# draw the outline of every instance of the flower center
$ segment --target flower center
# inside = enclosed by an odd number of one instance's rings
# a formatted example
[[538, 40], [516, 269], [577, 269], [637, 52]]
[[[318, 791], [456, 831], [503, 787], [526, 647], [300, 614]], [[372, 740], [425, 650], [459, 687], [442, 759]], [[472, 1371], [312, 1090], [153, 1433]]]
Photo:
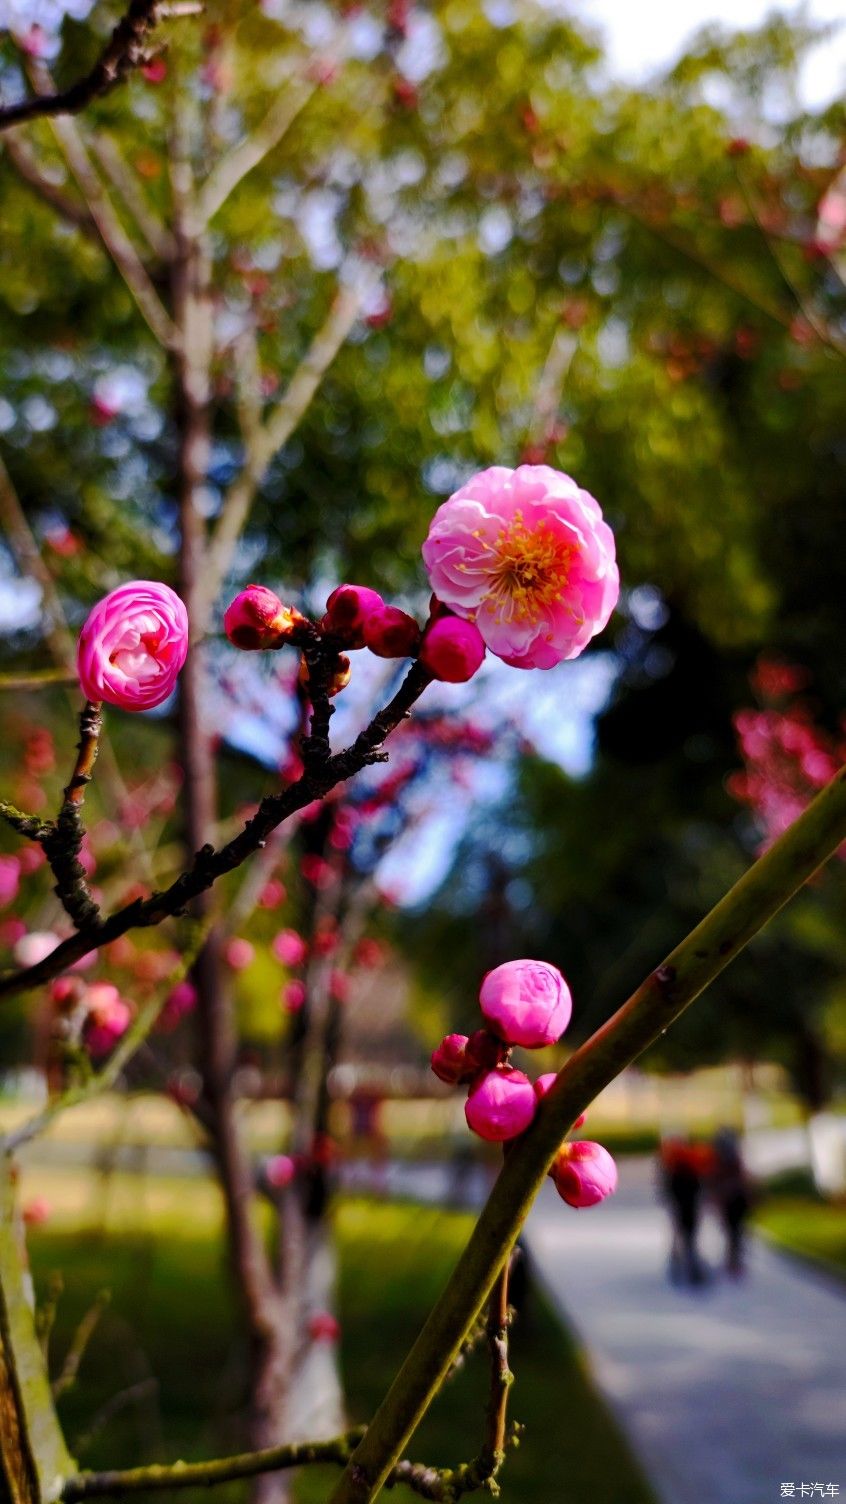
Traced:
[[562, 598], [567, 586], [575, 548], [561, 540], [546, 523], [541, 522], [531, 531], [526, 526], [521, 512], [517, 511], [509, 527], [500, 531], [493, 549], [491, 603], [505, 621], [537, 621], [546, 608]]
[[167, 644], [162, 640], [165, 636], [161, 623], [150, 615], [144, 615], [129, 625], [110, 655], [110, 662], [128, 678], [139, 681], [158, 677], [162, 673], [163, 662], [167, 655]]

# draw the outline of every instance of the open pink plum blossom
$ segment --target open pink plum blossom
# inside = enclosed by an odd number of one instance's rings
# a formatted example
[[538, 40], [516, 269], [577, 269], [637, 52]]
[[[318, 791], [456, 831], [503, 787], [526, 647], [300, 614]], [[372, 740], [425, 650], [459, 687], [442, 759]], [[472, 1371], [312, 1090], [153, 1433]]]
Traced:
[[506, 1043], [529, 1048], [541, 1048], [556, 1042], [561, 1037], [569, 1022], [573, 1006], [570, 991], [560, 971], [549, 963], [526, 959], [505, 962], [491, 971], [484, 978], [480, 992], [480, 1006], [489, 1029]]
[[171, 694], [188, 652], [189, 628], [186, 608], [175, 592], [162, 582], [134, 581], [118, 587], [96, 604], [87, 618], [80, 635], [77, 660], [81, 689], [89, 701], [106, 701], [130, 711], [142, 711], [159, 705]]
[[470, 1091], [465, 1107], [465, 1115], [469, 1128], [489, 1142], [505, 1142], [524, 1132], [533, 1119], [537, 1100], [530, 1080], [523, 1072], [502, 1065], [482, 1076]]
[[545, 465], [523, 465], [514, 470], [497, 465], [475, 475], [437, 510], [422, 550], [433, 593], [459, 616], [476, 624], [489, 650], [514, 667], [549, 668], [563, 660], [577, 657], [607, 622], [620, 594], [614, 537], [595, 499], [570, 477]]
[[582, 1208], [597, 1204], [616, 1190], [618, 1179], [617, 1167], [611, 1154], [600, 1144], [588, 1141], [575, 1141], [562, 1144], [550, 1171], [550, 1175], [560, 1196], [571, 1206]]

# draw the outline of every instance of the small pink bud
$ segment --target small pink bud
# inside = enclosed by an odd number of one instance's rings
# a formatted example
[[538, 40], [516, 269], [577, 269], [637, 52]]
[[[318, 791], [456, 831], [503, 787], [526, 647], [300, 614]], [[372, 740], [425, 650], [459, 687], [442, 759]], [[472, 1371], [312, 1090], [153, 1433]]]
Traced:
[[350, 982], [348, 976], [342, 971], [336, 969], [331, 972], [329, 987], [330, 997], [335, 1001], [341, 1003], [348, 1001], [350, 994]]
[[349, 648], [360, 648], [364, 646], [364, 628], [367, 617], [385, 606], [382, 597], [375, 591], [367, 587], [351, 584], [344, 584], [337, 587], [328, 597], [326, 613], [321, 624], [324, 630], [335, 635]]
[[227, 941], [223, 951], [224, 959], [233, 971], [240, 971], [246, 969], [251, 963], [255, 955], [254, 947], [251, 942], [241, 937], [232, 937]]
[[288, 1155], [280, 1154], [269, 1159], [265, 1166], [265, 1175], [269, 1184], [276, 1189], [282, 1189], [288, 1186], [294, 1178], [295, 1172], [295, 1161]]
[[20, 863], [16, 857], [3, 855], [0, 859], [0, 907], [5, 907], [17, 897], [20, 882], [21, 872]]
[[302, 625], [305, 620], [296, 608], [286, 606], [269, 588], [256, 584], [251, 584], [231, 602], [224, 615], [224, 628], [229, 641], [240, 649], [249, 651], [275, 648], [292, 637], [297, 626]]
[[419, 655], [420, 661], [436, 679], [446, 682], [459, 683], [468, 681], [479, 670], [485, 655], [485, 644], [477, 627], [472, 623], [456, 617], [444, 616], [429, 626], [425, 634]]
[[329, 1312], [316, 1312], [310, 1318], [308, 1324], [309, 1335], [314, 1341], [337, 1342], [341, 1333], [340, 1322]]
[[559, 1194], [572, 1207], [583, 1208], [597, 1204], [616, 1190], [618, 1181], [617, 1167], [610, 1153], [600, 1144], [588, 1141], [564, 1142], [559, 1151], [549, 1173]]
[[572, 1009], [572, 1001], [569, 989], [560, 971], [547, 963], [526, 958], [505, 963], [486, 974], [480, 992], [480, 1008], [491, 1031], [507, 1043], [528, 1048], [540, 1048], [557, 1041], [568, 1025]]
[[295, 1013], [301, 1010], [306, 1000], [306, 986], [300, 979], [293, 979], [286, 983], [281, 992], [281, 1002], [288, 1013]]
[[52, 1209], [49, 1200], [43, 1196], [34, 1196], [22, 1207], [22, 1215], [25, 1225], [30, 1226], [41, 1225], [49, 1219]]
[[541, 1075], [534, 1083], [534, 1087], [535, 1093], [539, 1101], [549, 1093], [557, 1078], [555, 1071]]
[[524, 1073], [501, 1065], [480, 1078], [470, 1091], [465, 1108], [465, 1114], [468, 1126], [482, 1138], [491, 1142], [501, 1142], [509, 1140], [524, 1132], [531, 1122], [536, 1109], [536, 1099], [532, 1084]]
[[181, 1016], [191, 1011], [195, 1007], [197, 1000], [197, 993], [196, 988], [192, 982], [186, 979], [176, 984], [167, 998], [166, 1006], [177, 1016]]
[[461, 1034], [451, 1034], [446, 1036], [431, 1056], [431, 1067], [437, 1078], [448, 1084], [457, 1084], [471, 1079], [477, 1072], [478, 1068], [474, 1062], [468, 1059], [467, 1053], [468, 1037]]
[[135, 713], [158, 706], [172, 693], [189, 648], [189, 627], [186, 607], [173, 590], [161, 582], [140, 580], [121, 585], [97, 603], [87, 617], [79, 637], [77, 664], [82, 693], [92, 702], [105, 701]]
[[271, 879], [264, 886], [259, 897], [259, 907], [266, 909], [276, 909], [285, 901], [287, 895], [284, 884], [277, 879]]
[[292, 929], [284, 929], [275, 936], [271, 945], [272, 952], [283, 965], [292, 967], [299, 966], [306, 959], [308, 948], [302, 936]]
[[409, 614], [394, 606], [385, 605], [367, 615], [363, 629], [365, 646], [376, 655], [385, 658], [400, 658], [412, 655], [419, 645], [421, 634], [418, 624]]

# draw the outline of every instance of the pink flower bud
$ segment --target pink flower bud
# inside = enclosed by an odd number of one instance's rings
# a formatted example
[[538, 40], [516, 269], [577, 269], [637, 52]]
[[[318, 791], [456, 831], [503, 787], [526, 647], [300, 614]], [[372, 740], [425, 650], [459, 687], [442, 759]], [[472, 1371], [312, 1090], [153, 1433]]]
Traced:
[[92, 1057], [99, 1058], [109, 1053], [128, 1028], [132, 1017], [130, 1007], [120, 996], [117, 988], [108, 983], [93, 983], [86, 989], [89, 1012], [85, 1033], [85, 1043]]
[[304, 622], [302, 615], [294, 608], [286, 606], [269, 588], [256, 584], [251, 584], [231, 602], [224, 615], [224, 628], [229, 641], [238, 648], [249, 651], [274, 648], [291, 638], [297, 626]]
[[359, 648], [364, 646], [364, 628], [367, 617], [384, 606], [383, 598], [375, 591], [367, 587], [351, 584], [344, 584], [337, 587], [330, 595], [327, 601], [327, 609], [321, 624], [324, 630], [335, 634], [347, 648]]
[[294, 1160], [289, 1155], [280, 1154], [269, 1159], [265, 1166], [265, 1175], [268, 1182], [274, 1189], [282, 1189], [288, 1186], [294, 1178], [296, 1168]]
[[504, 963], [487, 974], [483, 981], [480, 993], [481, 1010], [491, 1031], [507, 1043], [528, 1048], [540, 1048], [556, 1042], [564, 1032], [570, 1019], [572, 1008], [571, 994], [563, 977], [556, 967], [544, 962], [525, 958]]
[[452, 683], [466, 682], [477, 672], [485, 656], [485, 645], [480, 633], [474, 624], [456, 617], [445, 616], [434, 622], [426, 631], [419, 656], [421, 662], [436, 679]]
[[523, 1132], [531, 1123], [536, 1107], [536, 1098], [531, 1082], [524, 1073], [502, 1065], [481, 1077], [471, 1089], [464, 1110], [469, 1128], [489, 1142], [501, 1142], [512, 1139]]
[[363, 632], [365, 645], [376, 655], [385, 658], [400, 658], [412, 655], [417, 649], [421, 635], [418, 623], [409, 614], [394, 606], [385, 605], [368, 614], [364, 622]]
[[337, 1342], [341, 1333], [340, 1322], [329, 1312], [316, 1312], [310, 1318], [308, 1324], [308, 1332], [313, 1341]]
[[49, 1219], [52, 1209], [49, 1200], [43, 1196], [34, 1196], [22, 1207], [22, 1215], [25, 1225], [30, 1226], [41, 1225]]
[[77, 664], [82, 691], [90, 702], [106, 701], [130, 711], [142, 711], [159, 705], [172, 693], [189, 648], [189, 623], [184, 604], [171, 588], [161, 582], [133, 581], [117, 588], [97, 603], [89, 614], [79, 637]]
[[536, 1096], [539, 1101], [543, 1099], [551, 1089], [557, 1078], [555, 1071], [541, 1075], [534, 1083], [534, 1088]]
[[15, 899], [18, 893], [21, 873], [21, 867], [16, 857], [3, 855], [0, 859], [0, 907], [5, 907]]
[[251, 963], [255, 955], [254, 947], [250, 941], [241, 937], [232, 937], [226, 943], [223, 951], [224, 959], [233, 971], [240, 971], [246, 969]]
[[259, 897], [259, 907], [270, 910], [277, 908], [285, 901], [287, 894], [284, 884], [277, 879], [270, 879], [263, 888]]
[[564, 1142], [559, 1150], [550, 1172], [558, 1193], [569, 1205], [580, 1208], [596, 1205], [616, 1190], [618, 1179], [617, 1167], [610, 1153], [600, 1144], [588, 1141]]
[[[535, 1082], [534, 1087], [535, 1093], [539, 1101], [543, 1099], [549, 1092], [557, 1080], [557, 1074], [554, 1072], [541, 1075]], [[572, 1126], [575, 1129], [580, 1127], [586, 1122], [586, 1114], [581, 1114], [575, 1121]]]
[[305, 940], [294, 929], [284, 929], [275, 936], [271, 945], [272, 952], [283, 965], [294, 967], [300, 965], [306, 958], [308, 949]]
[[193, 1010], [197, 1001], [197, 989], [191, 981], [184, 979], [172, 989], [167, 999], [166, 1006], [179, 1017]]
[[467, 1056], [468, 1037], [460, 1034], [451, 1034], [446, 1036], [431, 1056], [431, 1069], [438, 1078], [448, 1084], [457, 1084], [471, 1079], [477, 1073], [478, 1067]]
[[348, 1001], [350, 993], [350, 982], [348, 976], [342, 971], [336, 969], [331, 972], [329, 987], [330, 997], [335, 1001], [341, 1003]]
[[281, 999], [283, 1007], [290, 1013], [295, 1013], [301, 1010], [306, 1000], [306, 986], [300, 979], [293, 979], [286, 983], [281, 992]]

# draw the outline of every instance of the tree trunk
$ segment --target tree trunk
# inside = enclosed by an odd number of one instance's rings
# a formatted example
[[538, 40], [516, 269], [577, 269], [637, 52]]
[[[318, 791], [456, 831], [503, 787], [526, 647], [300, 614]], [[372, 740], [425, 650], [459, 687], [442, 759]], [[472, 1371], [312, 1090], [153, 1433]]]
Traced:
[[[207, 625], [201, 601], [206, 542], [200, 499], [207, 480], [210, 451], [210, 378], [212, 322], [207, 249], [192, 222], [192, 190], [186, 152], [176, 151], [173, 163], [176, 253], [172, 269], [172, 302], [181, 345], [174, 356], [179, 436], [180, 589], [191, 623], [192, 643], [180, 681], [180, 755], [185, 774], [184, 811], [186, 844], [191, 855], [213, 838], [217, 813], [216, 773], [211, 740], [204, 727], [204, 653], [200, 644]], [[237, 1042], [230, 998], [221, 962], [221, 936], [214, 925], [192, 971], [197, 994], [198, 1061], [217, 1172], [224, 1200], [231, 1266], [243, 1307], [250, 1349], [249, 1396], [249, 1444], [256, 1449], [274, 1445], [282, 1438], [282, 1404], [290, 1362], [290, 1346], [266, 1251], [253, 1216], [254, 1187], [252, 1166], [238, 1129], [233, 1084], [237, 1060]], [[256, 1480], [255, 1497], [266, 1504], [286, 1498], [284, 1479], [268, 1474]], [[196, 917], [209, 918], [214, 900], [207, 893], [194, 902]]]

